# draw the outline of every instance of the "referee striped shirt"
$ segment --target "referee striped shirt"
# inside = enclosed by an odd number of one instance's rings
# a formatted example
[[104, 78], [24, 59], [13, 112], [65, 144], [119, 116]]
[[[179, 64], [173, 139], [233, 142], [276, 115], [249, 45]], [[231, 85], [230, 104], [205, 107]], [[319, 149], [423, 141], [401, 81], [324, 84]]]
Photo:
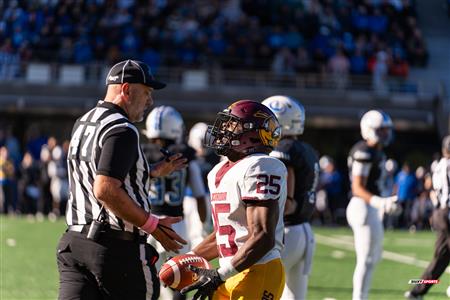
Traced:
[[[122, 187], [134, 202], [149, 213], [150, 207], [148, 200], [149, 182], [149, 167], [139, 143], [139, 133], [137, 129], [129, 120], [125, 112], [118, 106], [109, 102], [99, 101], [98, 105], [76, 121], [72, 133], [68, 156], [68, 165], [70, 192], [67, 208], [66, 219], [68, 225], [80, 225], [89, 224], [98, 217], [102, 204], [94, 197], [93, 188], [95, 176], [99, 174], [117, 178], [123, 182]], [[106, 210], [106, 219], [111, 228], [138, 233], [139, 229], [128, 222], [116, 216], [110, 211]]]
[[432, 178], [433, 188], [435, 190], [438, 202], [437, 205], [440, 208], [445, 208], [450, 207], [450, 159], [443, 157], [439, 162], [434, 170]]

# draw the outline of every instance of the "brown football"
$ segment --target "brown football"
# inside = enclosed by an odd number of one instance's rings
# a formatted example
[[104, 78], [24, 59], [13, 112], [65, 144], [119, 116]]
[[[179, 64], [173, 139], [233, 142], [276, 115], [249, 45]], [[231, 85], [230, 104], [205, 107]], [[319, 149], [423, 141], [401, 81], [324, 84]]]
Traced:
[[207, 260], [202, 257], [192, 254], [182, 254], [174, 257], [165, 262], [162, 266], [159, 272], [159, 277], [163, 284], [177, 290], [180, 290], [185, 287], [193, 283], [198, 279], [197, 274], [189, 270], [188, 266], [191, 265], [201, 268], [208, 269], [212, 268], [210, 264]]

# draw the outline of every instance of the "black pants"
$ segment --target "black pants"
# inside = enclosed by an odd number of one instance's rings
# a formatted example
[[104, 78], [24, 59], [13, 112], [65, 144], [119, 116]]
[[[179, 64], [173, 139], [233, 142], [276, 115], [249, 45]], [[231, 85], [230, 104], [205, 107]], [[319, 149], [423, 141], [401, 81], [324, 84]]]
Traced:
[[130, 299], [138, 300], [158, 299], [160, 286], [154, 264], [159, 256], [156, 251], [150, 244], [143, 244], [136, 241], [128, 241], [101, 236], [98, 242], [87, 239], [85, 234], [71, 231], [64, 233], [59, 242], [57, 252], [57, 261], [60, 278], [59, 299], [65, 300]]
[[[437, 239], [435, 243], [435, 250], [433, 259], [428, 266], [422, 275], [420, 279], [438, 279], [445, 270], [448, 265], [450, 261], [450, 244], [449, 221], [448, 217], [449, 209], [437, 209], [433, 212], [432, 219], [432, 224], [433, 228], [437, 231]], [[426, 294], [428, 290], [432, 287], [432, 284], [422, 284], [420, 285], [416, 285], [412, 290], [413, 295], [422, 295]]]

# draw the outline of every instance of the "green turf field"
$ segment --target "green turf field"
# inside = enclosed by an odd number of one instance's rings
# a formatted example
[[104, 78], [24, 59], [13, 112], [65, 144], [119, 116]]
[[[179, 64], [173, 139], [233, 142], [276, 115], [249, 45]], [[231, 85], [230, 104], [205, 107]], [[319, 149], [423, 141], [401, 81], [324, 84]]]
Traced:
[[[52, 223], [47, 221], [41, 222], [33, 222], [23, 218], [0, 217], [0, 300], [7, 300], [20, 299], [27, 300], [56, 299], [57, 291], [57, 273], [55, 259], [55, 252], [57, 241], [66, 226], [63, 221]], [[420, 264], [431, 259], [434, 240], [434, 234], [430, 232], [421, 232], [414, 234], [398, 231], [396, 232], [386, 232], [384, 245], [389, 254], [378, 266], [375, 272], [370, 298], [371, 300], [386, 299], [403, 299], [403, 292], [409, 288], [408, 280], [419, 278], [423, 268]], [[351, 230], [344, 228], [314, 228], [316, 235], [317, 245], [309, 287], [308, 299], [351, 299], [352, 272], [354, 267], [355, 257], [351, 245], [352, 239]], [[447, 274], [441, 277], [441, 283], [433, 287], [427, 299], [446, 299], [445, 291], [450, 281], [450, 276]], [[398, 262], [399, 259], [405, 262]]]

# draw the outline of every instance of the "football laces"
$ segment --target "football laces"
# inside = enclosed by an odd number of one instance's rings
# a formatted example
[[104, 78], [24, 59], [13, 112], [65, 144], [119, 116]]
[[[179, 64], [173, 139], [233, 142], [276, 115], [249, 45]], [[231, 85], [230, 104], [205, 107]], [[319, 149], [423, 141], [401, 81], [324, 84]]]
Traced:
[[188, 264], [198, 262], [202, 262], [202, 259], [198, 257], [187, 257], [180, 260], [181, 265], [182, 264]]

